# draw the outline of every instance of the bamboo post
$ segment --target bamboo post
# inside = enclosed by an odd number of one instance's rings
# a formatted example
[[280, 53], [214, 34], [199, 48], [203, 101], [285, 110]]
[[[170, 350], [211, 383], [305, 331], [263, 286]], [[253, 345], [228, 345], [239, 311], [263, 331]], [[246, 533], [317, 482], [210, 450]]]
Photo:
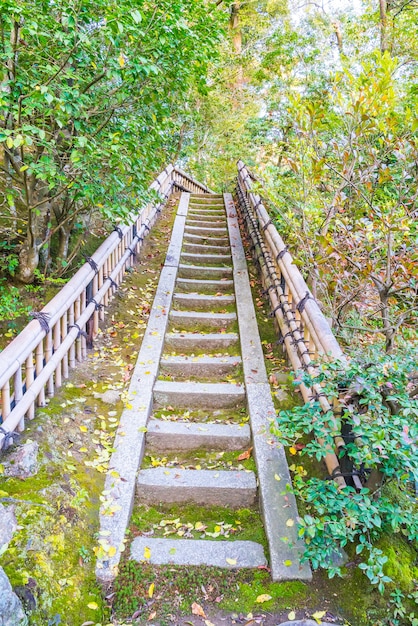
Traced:
[[[26, 393], [30, 388], [34, 381], [34, 355], [31, 351], [26, 360], [25, 373]], [[35, 415], [35, 405], [33, 401], [29, 407], [26, 415], [29, 420], [33, 419]]]
[[[17, 370], [14, 375], [14, 394], [15, 406], [22, 400], [23, 394], [22, 368], [21, 365]], [[23, 414], [17, 428], [19, 432], [23, 431], [25, 427], [24, 414]]]

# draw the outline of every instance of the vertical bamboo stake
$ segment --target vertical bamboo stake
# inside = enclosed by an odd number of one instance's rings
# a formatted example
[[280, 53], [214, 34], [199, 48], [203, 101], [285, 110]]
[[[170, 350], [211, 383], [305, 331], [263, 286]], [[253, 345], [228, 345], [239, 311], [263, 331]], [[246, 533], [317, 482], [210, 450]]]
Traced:
[[[87, 358], [87, 349], [86, 338], [83, 333], [81, 336], [81, 357], [83, 361]], [[86, 305], [86, 292], [84, 289], [81, 294], [80, 301], [80, 313], [85, 311]], [[84, 332], [86, 331], [86, 326], [84, 325], [81, 330]]]
[[1, 391], [2, 411], [2, 422], [4, 422], [7, 418], [11, 411], [10, 390], [10, 384], [8, 380], [7, 382], [4, 386]]
[[[15, 406], [18, 406], [18, 404], [21, 400], [23, 396], [22, 368], [20, 365], [14, 375], [14, 392]], [[24, 414], [23, 414], [17, 428], [18, 431], [21, 432], [23, 431], [25, 427]]]
[[[76, 358], [78, 362], [82, 362], [83, 358], [82, 350], [81, 335], [80, 333], [76, 340]], [[80, 316], [81, 310], [81, 305], [80, 296], [78, 296], [75, 301], [74, 306], [74, 314], [76, 323]]]
[[[26, 390], [28, 390], [32, 384], [34, 380], [34, 355], [31, 351], [26, 360], [25, 374]], [[33, 402], [27, 412], [27, 416], [29, 420], [33, 419], [35, 415], [35, 405]]]
[[[76, 354], [75, 343], [73, 343], [70, 348], [69, 353], [69, 364], [70, 368], [74, 368], [76, 363]], [[75, 306], [73, 302], [69, 307], [68, 312], [68, 326], [70, 327], [74, 325], [75, 321]]]
[[[53, 329], [53, 343], [54, 351], [58, 349], [60, 345], [61, 337], [61, 320], [62, 319], [58, 320]], [[62, 383], [62, 362], [59, 362], [56, 368], [55, 373], [55, 384], [57, 388], [61, 387]]]
[[[43, 368], [44, 358], [44, 354], [43, 341], [42, 339], [36, 348], [35, 356], [36, 364], [35, 370], [36, 372], [36, 376], [40, 374]], [[37, 401], [38, 406], [45, 406], [45, 388], [43, 387], [40, 392], [38, 396]]]
[[[95, 310], [93, 316], [93, 338], [96, 337], [99, 329], [99, 309]], [[95, 297], [98, 291], [98, 285], [99, 281], [98, 279], [98, 275], [97, 273], [93, 279], [93, 298]]]
[[[68, 312], [66, 311], [61, 318], [61, 341], [63, 341], [67, 334], [68, 316]], [[65, 380], [67, 378], [69, 374], [68, 369], [68, 352], [67, 352], [62, 361], [62, 376]]]
[[[47, 364], [52, 356], [53, 350], [53, 344], [52, 331], [50, 330], [45, 337], [45, 361]], [[47, 393], [48, 397], [52, 397], [54, 394], [54, 378], [52, 374], [48, 380], [47, 387]]]

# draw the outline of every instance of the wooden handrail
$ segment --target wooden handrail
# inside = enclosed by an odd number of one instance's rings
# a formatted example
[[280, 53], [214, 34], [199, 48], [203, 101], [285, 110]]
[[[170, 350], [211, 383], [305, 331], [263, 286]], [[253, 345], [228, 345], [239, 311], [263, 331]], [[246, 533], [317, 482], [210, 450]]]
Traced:
[[[237, 182], [238, 200], [242, 210], [246, 217], [248, 229], [252, 233], [253, 244], [259, 248], [258, 252], [263, 258], [262, 270], [264, 285], [269, 294], [273, 314], [280, 328], [284, 346], [295, 374], [305, 369], [311, 375], [317, 371], [314, 362], [318, 357], [345, 362], [344, 355], [326, 319], [318, 305], [299, 270], [294, 263], [291, 255], [271, 219], [259, 195], [253, 191], [251, 181], [253, 177], [243, 162], [238, 160], [238, 177]], [[326, 398], [320, 385], [314, 384], [311, 389], [301, 383], [300, 389], [305, 402], [317, 400], [324, 412], [332, 412], [334, 403]], [[347, 484], [340, 474], [338, 455], [333, 449], [325, 448], [325, 462], [330, 475], [336, 475], [336, 482], [342, 487]], [[340, 434], [340, 424], [338, 419], [334, 416], [333, 425], [334, 440], [337, 449], [345, 444]], [[356, 487], [362, 488], [358, 477], [353, 477]], [[320, 440], [320, 445], [326, 445]]]
[[86, 328], [92, 336], [97, 332], [100, 319], [104, 319], [104, 308], [112, 297], [114, 288], [119, 285], [127, 268], [131, 266], [133, 257], [140, 248], [144, 239], [169, 196], [178, 184], [194, 193], [212, 193], [205, 185], [195, 180], [180, 169], [169, 164], [150, 186], [150, 190], [158, 192], [160, 199], [143, 207], [136, 218], [128, 225], [117, 227], [99, 247], [89, 260], [85, 263], [59, 292], [0, 354], [1, 425], [0, 440], [0, 449], [7, 446], [11, 433], [16, 429], [23, 430], [25, 417], [33, 419], [36, 407], [45, 405], [45, 395], [52, 396], [62, 383], [62, 379], [68, 377], [69, 369], [87, 357]]

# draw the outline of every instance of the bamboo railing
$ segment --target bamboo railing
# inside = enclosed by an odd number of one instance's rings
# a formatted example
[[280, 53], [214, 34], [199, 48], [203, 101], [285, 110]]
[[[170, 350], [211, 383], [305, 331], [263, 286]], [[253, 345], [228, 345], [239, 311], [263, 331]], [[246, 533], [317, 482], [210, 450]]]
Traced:
[[51, 301], [40, 312], [32, 314], [34, 318], [12, 342], [0, 354], [0, 387], [1, 393], [0, 416], [0, 450], [6, 449], [11, 443], [16, 434], [25, 429], [25, 419], [33, 419], [36, 407], [45, 405], [47, 397], [51, 397], [69, 375], [69, 370], [87, 358], [88, 343], [97, 333], [100, 320], [104, 319], [105, 309], [123, 278], [125, 271], [132, 265], [144, 239], [171, 193], [176, 189], [185, 190], [194, 193], [211, 193], [206, 186], [196, 181], [180, 169], [169, 165], [149, 187], [159, 194], [160, 201], [146, 205], [130, 225], [115, 227], [114, 231]]
[[[253, 191], [251, 182], [252, 176], [243, 162], [239, 160], [238, 165], [237, 192], [238, 201], [257, 257], [260, 263], [264, 286], [269, 297], [272, 309], [271, 315], [277, 322], [285, 350], [295, 373], [305, 371], [312, 375], [316, 373], [315, 360], [326, 358], [336, 360], [344, 361], [344, 355], [326, 319], [318, 305], [299, 270], [293, 262], [292, 256], [273, 223], [259, 195]], [[341, 424], [336, 412], [331, 426], [335, 445], [334, 449], [326, 448], [325, 462], [329, 473], [342, 488], [346, 483], [339, 466], [338, 450], [346, 444], [341, 435]], [[315, 384], [309, 389], [303, 382], [299, 387], [305, 403], [318, 401], [323, 412], [334, 412], [337, 408], [334, 401], [327, 398], [320, 385]], [[353, 479], [356, 488], [362, 487], [359, 477], [354, 474]], [[323, 441], [319, 440], [320, 444], [325, 446]]]

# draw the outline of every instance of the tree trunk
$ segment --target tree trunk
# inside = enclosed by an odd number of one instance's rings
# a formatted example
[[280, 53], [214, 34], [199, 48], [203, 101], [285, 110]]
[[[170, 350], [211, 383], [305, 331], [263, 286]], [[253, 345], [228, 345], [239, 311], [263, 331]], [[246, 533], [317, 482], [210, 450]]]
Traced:
[[387, 0], [379, 0], [380, 16], [380, 31], [381, 35], [380, 44], [381, 52], [383, 53], [389, 49], [388, 40], [388, 21], [387, 12], [388, 14]]
[[17, 280], [25, 284], [29, 284], [33, 282], [34, 278], [34, 273], [38, 266], [39, 262], [39, 253], [37, 245], [31, 245], [29, 241], [26, 241], [23, 245], [19, 253], [19, 265], [18, 272], [16, 276]]
[[241, 2], [233, 2], [231, 6], [230, 21], [229, 23], [231, 32], [234, 52], [237, 59], [237, 73], [236, 78], [233, 84], [233, 88], [239, 89], [242, 87], [243, 81], [243, 68], [241, 63], [242, 45], [242, 32], [240, 23], [239, 12], [241, 8]]

